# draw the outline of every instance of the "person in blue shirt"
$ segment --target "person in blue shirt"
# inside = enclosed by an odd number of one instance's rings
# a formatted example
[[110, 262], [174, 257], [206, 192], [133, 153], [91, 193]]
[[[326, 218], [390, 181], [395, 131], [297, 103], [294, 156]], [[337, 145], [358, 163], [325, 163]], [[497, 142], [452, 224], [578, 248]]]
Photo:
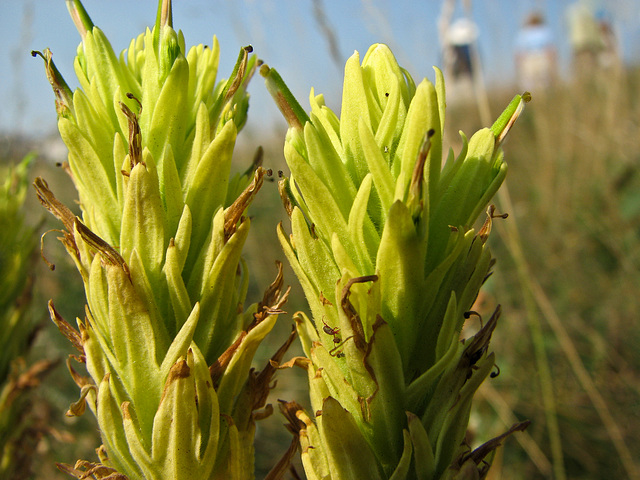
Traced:
[[557, 75], [557, 55], [553, 35], [542, 14], [537, 12], [532, 12], [527, 17], [517, 37], [515, 45], [516, 51], [515, 57], [518, 82], [521, 88], [532, 91], [543, 91], [555, 82]]

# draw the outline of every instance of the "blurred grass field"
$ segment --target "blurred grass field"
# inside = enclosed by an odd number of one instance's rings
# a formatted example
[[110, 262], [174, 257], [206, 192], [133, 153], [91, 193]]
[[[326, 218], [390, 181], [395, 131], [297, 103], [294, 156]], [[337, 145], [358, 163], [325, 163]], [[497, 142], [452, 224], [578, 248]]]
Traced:
[[[540, 479], [564, 476], [569, 479], [630, 478], [620, 441], [630, 452], [640, 452], [640, 322], [640, 97], [640, 70], [634, 68], [618, 75], [603, 75], [536, 93], [504, 146], [509, 167], [507, 181], [510, 203], [502, 196], [496, 200], [500, 211], [509, 213], [509, 219], [497, 222], [490, 241], [497, 264], [477, 307], [485, 315], [500, 303], [504, 311], [492, 342], [501, 373], [480, 392], [473, 421], [475, 442], [481, 442], [504, 431], [512, 418], [533, 420], [526, 434], [509, 439], [496, 457], [490, 479]], [[50, 375], [36, 394], [40, 413], [47, 417], [51, 429], [39, 446], [35, 478], [66, 478], [52, 465], [55, 461], [72, 463], [78, 458], [94, 459], [99, 440], [95, 421], [89, 413], [77, 420], [63, 416], [70, 403], [77, 399], [78, 391], [63, 365]], [[41, 261], [36, 272], [35, 315], [42, 317], [43, 326], [32, 354], [34, 358], [66, 358], [72, 349], [47, 318], [46, 303], [50, 297], [68, 322], [85, 312], [80, 278], [52, 232], [45, 237], [44, 254], [58, 267], [52, 272]], [[254, 222], [245, 253], [253, 275], [248, 299], [254, 303], [275, 274], [274, 260], [285, 260], [274, 234], [277, 222], [285, 219], [275, 183], [266, 182], [250, 213]], [[256, 476], [261, 479], [291, 441], [277, 412], [258, 425]], [[294, 312], [306, 306], [293, 274], [288, 269], [285, 281], [294, 285], [288, 310], [262, 347], [256, 367], [260, 368], [288, 335]], [[275, 405], [280, 398], [306, 404], [306, 378], [300, 371], [280, 371], [270, 402]], [[448, 110], [447, 126], [449, 138], [455, 144], [457, 129], [469, 134], [482, 126], [475, 104], [458, 104]], [[46, 178], [60, 199], [70, 206], [76, 194], [69, 179], [49, 161], [40, 160], [31, 173]], [[264, 143], [266, 168], [284, 169], [281, 134]], [[29, 220], [35, 223], [44, 217], [47, 230], [60, 227], [42, 211], [34, 196], [28, 203]], [[256, 145], [245, 131], [245, 140], [235, 157], [239, 169], [250, 162]], [[501, 91], [488, 94], [492, 111], [499, 112], [515, 92]], [[609, 415], [585, 385], [585, 371]], [[513, 252], [513, 241], [521, 248], [526, 265]], [[554, 315], [561, 323], [565, 336], [550, 321]], [[553, 442], [553, 422], [557, 422], [558, 445]], [[3, 146], [2, 158], [12, 155]], [[556, 413], [548, 414], [549, 400]], [[295, 346], [288, 356], [300, 354]], [[23, 147], [3, 142], [18, 151]], [[547, 360], [548, 379], [545, 373], [544, 356]], [[635, 457], [630, 467], [638, 469]], [[611, 436], [618, 432], [617, 444]]]
[[[500, 210], [511, 214], [508, 220], [496, 223], [497, 234], [490, 239], [497, 262], [494, 276], [487, 282], [484, 300], [488, 312], [495, 303], [502, 303], [504, 314], [492, 341], [502, 373], [482, 391], [478, 409], [482, 416], [481, 425], [498, 434], [508, 414], [531, 419], [528, 450], [511, 438], [497, 460], [490, 478], [558, 478], [563, 474], [572, 479], [638, 478], [637, 454], [640, 450], [640, 438], [637, 434], [640, 418], [640, 328], [638, 324], [640, 273], [640, 111], [637, 94], [640, 90], [640, 73], [636, 68], [620, 74], [597, 72], [591, 77], [536, 94], [504, 147], [509, 165], [506, 186], [496, 199]], [[475, 121], [463, 111], [449, 113], [449, 126]], [[560, 442], [554, 454], [548, 426], [554, 415]], [[550, 417], [542, 391], [552, 392], [556, 413]], [[494, 112], [507, 100], [498, 95], [491, 98]], [[514, 241], [519, 243], [526, 265], [513, 253]], [[547, 357], [548, 379], [540, 355]], [[506, 192], [510, 194], [510, 203], [505, 204]]]

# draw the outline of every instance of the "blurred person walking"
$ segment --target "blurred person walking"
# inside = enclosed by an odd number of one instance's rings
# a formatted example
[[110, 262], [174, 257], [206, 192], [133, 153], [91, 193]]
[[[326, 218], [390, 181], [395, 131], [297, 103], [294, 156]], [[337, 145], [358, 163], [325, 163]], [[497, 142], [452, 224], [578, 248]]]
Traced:
[[617, 34], [614, 27], [614, 23], [611, 15], [609, 11], [603, 8], [599, 8], [595, 14], [602, 43], [602, 48], [598, 55], [598, 66], [604, 70], [613, 69], [619, 66], [621, 58]]
[[535, 93], [540, 93], [555, 83], [557, 76], [557, 54], [553, 35], [542, 14], [538, 12], [532, 12], [526, 18], [516, 40], [515, 62], [519, 87], [525, 90], [529, 90]]
[[441, 11], [438, 21], [438, 29], [440, 42], [442, 50], [442, 62], [444, 76], [447, 82], [447, 100], [449, 104], [473, 102], [477, 104], [480, 117], [484, 123], [490, 122], [491, 115], [483, 77], [481, 61], [478, 49], [479, 28], [472, 18], [472, 5], [471, 0], [461, 0], [462, 14], [455, 19], [457, 0], [443, 0]]
[[463, 7], [464, 15], [454, 19], [457, 4], [456, 0], [444, 0], [438, 22], [439, 37], [441, 46], [442, 64], [443, 73], [446, 80], [450, 99], [459, 100], [468, 100], [473, 97], [474, 87], [478, 74], [478, 66], [477, 41], [479, 34], [479, 29], [471, 17], [471, 6], [469, 1], [463, 1]]
[[594, 71], [611, 69], [619, 64], [619, 49], [610, 14], [604, 7], [599, 7], [595, 2], [587, 0], [578, 0], [570, 5], [567, 10], [567, 18], [569, 30], [569, 39], [572, 50], [573, 75], [577, 78], [592, 76]]
[[462, 80], [466, 78], [470, 80], [473, 76], [473, 72], [472, 47], [478, 36], [478, 29], [475, 23], [469, 18], [458, 18], [449, 27], [446, 32], [443, 50], [445, 72], [450, 74], [450, 78], [456, 81]]

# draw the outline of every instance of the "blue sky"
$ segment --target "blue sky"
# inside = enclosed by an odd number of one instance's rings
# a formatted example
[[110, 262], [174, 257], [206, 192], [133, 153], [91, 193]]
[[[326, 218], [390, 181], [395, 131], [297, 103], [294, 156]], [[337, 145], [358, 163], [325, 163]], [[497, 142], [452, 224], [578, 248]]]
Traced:
[[[257, 55], [271, 66], [277, 68], [301, 103], [306, 107], [310, 86], [315, 87], [316, 93], [324, 93], [330, 107], [339, 106], [343, 70], [331, 59], [327, 41], [314, 17], [312, 0], [174, 0], [174, 27], [184, 30], [187, 47], [200, 43], [209, 44], [214, 33], [218, 37], [221, 47], [220, 75], [227, 76], [241, 46], [252, 44]], [[46, 80], [41, 60], [31, 58], [29, 51], [51, 48], [56, 63], [71, 86], [76, 86], [72, 65], [79, 37], [68, 15], [64, 0], [0, 0], [0, 41], [3, 46], [0, 56], [0, 97], [3, 107], [0, 111], [0, 132], [14, 131], [41, 136], [55, 129], [55, 114], [52, 93]], [[389, 44], [400, 62], [416, 79], [433, 78], [432, 66], [440, 63], [436, 24], [442, 0], [322, 0], [329, 25], [335, 31], [342, 63], [356, 49], [363, 54], [371, 43], [381, 42]], [[477, 0], [472, 3], [473, 17], [480, 29], [479, 46], [488, 83], [509, 83], [513, 78], [513, 42], [523, 18], [534, 7], [545, 14], [554, 33], [560, 56], [565, 68], [569, 57], [564, 12], [571, 1]], [[117, 53], [125, 48], [130, 40], [155, 20], [156, 0], [85, 0], [84, 4], [93, 20], [108, 35]], [[640, 63], [640, 2], [636, 0], [612, 0], [606, 4], [612, 10], [621, 39], [625, 61]], [[256, 75], [250, 88], [252, 96], [250, 126], [255, 129], [282, 124], [276, 109], [271, 103], [260, 77]]]

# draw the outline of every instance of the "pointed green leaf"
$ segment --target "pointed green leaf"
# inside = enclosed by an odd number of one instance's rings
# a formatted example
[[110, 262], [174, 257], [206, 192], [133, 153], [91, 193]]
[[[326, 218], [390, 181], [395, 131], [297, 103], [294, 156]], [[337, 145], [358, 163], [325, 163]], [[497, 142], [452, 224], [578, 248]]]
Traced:
[[342, 109], [340, 117], [340, 136], [344, 150], [344, 163], [357, 186], [367, 172], [366, 164], [362, 156], [358, 127], [361, 117], [369, 126], [372, 121], [367, 100], [368, 94], [365, 88], [360, 59], [358, 52], [354, 52], [345, 65], [345, 71], [342, 98]]
[[402, 454], [402, 445], [400, 441], [405, 418], [403, 401], [397, 401], [405, 397], [405, 386], [401, 358], [392, 332], [388, 324], [383, 321], [378, 321], [374, 327], [374, 332], [370, 342], [370, 352], [365, 361], [369, 367], [375, 374], [375, 380], [378, 388], [371, 398], [366, 400], [370, 403], [371, 418], [370, 422], [372, 433], [370, 440], [386, 473], [393, 472], [400, 461]]
[[389, 480], [404, 480], [409, 478], [409, 474], [412, 458], [413, 451], [413, 447], [410, 435], [408, 430], [403, 430], [403, 449], [401, 458], [392, 474], [389, 478]]
[[264, 338], [272, 329], [275, 324], [277, 317], [276, 315], [271, 315], [254, 327], [242, 340], [238, 348], [235, 352], [220, 381], [220, 385], [217, 389], [219, 404], [220, 412], [231, 412], [235, 398], [240, 392], [247, 378], [256, 350]]
[[176, 480], [201, 478], [198, 466], [198, 452], [194, 443], [198, 443], [199, 427], [195, 388], [192, 370], [189, 364], [193, 365], [193, 361], [182, 359], [173, 365], [166, 382], [158, 410], [153, 421], [153, 446], [152, 453], [154, 465], [162, 475]]
[[376, 249], [379, 242], [379, 238], [367, 214], [367, 210], [372, 186], [372, 177], [369, 173], [364, 179], [353, 202], [351, 210], [348, 217], [348, 230], [351, 242], [354, 246], [356, 256], [354, 260], [358, 266], [358, 270], [366, 274], [373, 274], [373, 264], [372, 259], [376, 252]]
[[316, 129], [324, 136], [328, 138], [333, 148], [339, 157], [342, 164], [343, 152], [342, 143], [340, 137], [340, 122], [335, 113], [324, 104], [324, 99], [323, 95], [315, 95], [313, 87], [311, 89], [309, 99], [311, 110], [310, 120]]
[[414, 448], [414, 462], [416, 478], [423, 479], [429, 479], [434, 478], [435, 467], [436, 468], [434, 455], [429, 437], [420, 420], [417, 416], [407, 411], [409, 431]]
[[250, 222], [247, 218], [240, 226], [224, 246], [222, 250], [216, 258], [211, 270], [205, 273], [204, 284], [200, 295], [201, 313], [201, 318], [194, 336], [194, 340], [201, 350], [206, 359], [211, 363], [232, 343], [242, 326], [238, 324], [239, 310], [242, 306], [243, 298], [239, 298], [236, 288], [236, 278], [243, 246], [246, 240], [250, 226]]
[[158, 178], [149, 152], [145, 150], [147, 154], [143, 156], [145, 163], [139, 163], [131, 171], [126, 194], [120, 241], [121, 254], [129, 263], [132, 250], [137, 250], [147, 273], [150, 277], [152, 284], [157, 284], [164, 257], [165, 247], [165, 223], [166, 219], [160, 196], [158, 185]]
[[110, 426], [108, 431], [103, 433], [102, 440], [114, 467], [123, 471], [132, 472], [138, 475], [142, 475], [140, 468], [132, 457], [123, 425], [123, 419], [120, 407], [115, 401], [110, 389], [110, 377], [105, 377], [100, 384], [98, 388], [98, 397], [97, 401], [98, 405], [96, 416], [100, 425]]
[[359, 480], [363, 479], [374, 480], [383, 478], [376, 458], [357, 427], [353, 418], [334, 398], [328, 397], [324, 402], [321, 414], [318, 418], [320, 432], [328, 459], [329, 466], [333, 476], [342, 480]]
[[179, 330], [168, 349], [160, 367], [159, 370], [162, 375], [166, 375], [174, 364], [178, 361], [180, 357], [185, 357], [189, 348], [192, 347], [192, 339], [199, 320], [200, 312], [200, 304], [196, 302], [189, 316]]
[[391, 208], [382, 235], [376, 261], [376, 267], [379, 278], [383, 305], [382, 316], [389, 324], [395, 335], [399, 350], [403, 358], [403, 364], [408, 366], [408, 357], [411, 346], [415, 340], [414, 323], [403, 320], [417, 318], [424, 294], [423, 285], [424, 273], [423, 266], [425, 251], [424, 241], [418, 237], [411, 215], [407, 208], [402, 202], [396, 201]]
[[[349, 214], [349, 208], [356, 194], [356, 188], [337, 152], [332, 148], [330, 140], [314, 127], [311, 123], [307, 123], [304, 128], [304, 140], [307, 148], [308, 156], [308, 162], [314, 172], [327, 188], [334, 196], [336, 204], [341, 210], [343, 217], [347, 218]], [[292, 172], [295, 178], [298, 173], [292, 169]]]
[[332, 478], [320, 435], [316, 426], [310, 418], [306, 414], [306, 412], [299, 412], [299, 418], [306, 423], [306, 429], [301, 432], [300, 440], [301, 454], [301, 458], [307, 478], [307, 480], [324, 480]]
[[397, 177], [395, 199], [405, 200], [417, 158], [426, 133], [432, 129], [436, 132], [431, 139], [431, 145], [426, 163], [424, 177], [429, 192], [434, 192], [438, 184], [442, 159], [442, 137], [438, 134], [441, 130], [437, 98], [435, 88], [432, 83], [425, 78], [419, 85], [411, 102], [405, 123], [397, 154], [401, 159], [398, 166], [394, 165], [394, 169], [399, 167], [399, 171], [393, 171]]
[[380, 149], [369, 128], [362, 120], [359, 124], [359, 129], [360, 139], [367, 164], [373, 178], [377, 193], [380, 199], [382, 212], [382, 219], [386, 219], [386, 215], [393, 202], [394, 196], [394, 180], [388, 165]]
[[[194, 174], [193, 180], [186, 179], [185, 184], [192, 185], [186, 193], [186, 203], [190, 208], [193, 218], [192, 248], [198, 249], [204, 242], [204, 236], [209, 231], [212, 211], [222, 205], [226, 196], [226, 192], [228, 181], [228, 174], [237, 133], [234, 123], [229, 121], [216, 136], [200, 160]], [[226, 172], [224, 176], [220, 176], [220, 172]], [[212, 183], [212, 179], [217, 180]]]

